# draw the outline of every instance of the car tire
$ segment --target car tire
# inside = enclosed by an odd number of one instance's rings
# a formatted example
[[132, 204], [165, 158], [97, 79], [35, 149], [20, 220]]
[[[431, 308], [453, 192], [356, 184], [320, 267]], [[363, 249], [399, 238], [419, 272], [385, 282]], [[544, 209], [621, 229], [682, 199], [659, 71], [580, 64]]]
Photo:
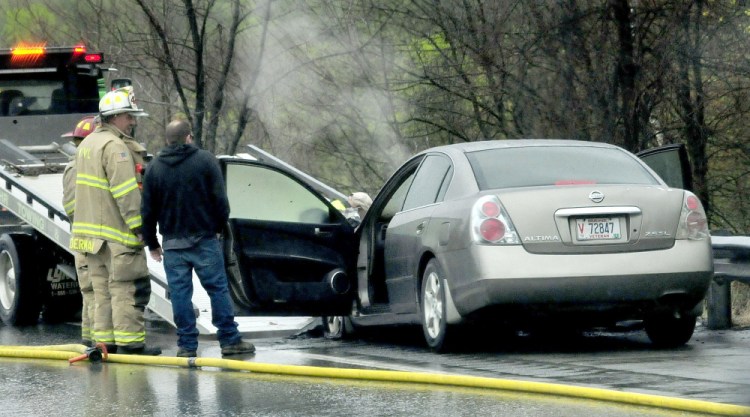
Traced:
[[41, 284], [35, 266], [33, 243], [31, 236], [20, 234], [3, 234], [0, 238], [0, 318], [5, 324], [14, 326], [34, 324], [38, 322], [41, 309]]
[[323, 334], [325, 338], [335, 340], [348, 339], [354, 332], [351, 320], [348, 316], [322, 316], [323, 328]]
[[644, 320], [644, 326], [646, 333], [653, 344], [662, 348], [672, 348], [681, 346], [687, 343], [693, 335], [696, 324], [696, 317], [689, 315], [681, 315], [677, 316], [670, 314], [655, 314], [648, 317]]
[[422, 328], [425, 340], [428, 346], [436, 352], [441, 353], [451, 350], [453, 346], [452, 339], [453, 333], [457, 330], [452, 326], [448, 325], [446, 319], [446, 297], [444, 285], [444, 277], [436, 260], [432, 259], [428, 263], [424, 271], [421, 287], [420, 300]]

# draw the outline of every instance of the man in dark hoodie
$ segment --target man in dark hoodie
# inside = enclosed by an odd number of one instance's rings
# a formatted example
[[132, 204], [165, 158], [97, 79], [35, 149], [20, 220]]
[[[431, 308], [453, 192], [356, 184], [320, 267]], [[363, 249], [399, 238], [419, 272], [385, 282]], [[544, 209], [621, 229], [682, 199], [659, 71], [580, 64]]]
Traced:
[[[210, 298], [213, 324], [217, 329], [217, 337], [220, 343], [222, 355], [254, 353], [254, 345], [242, 340], [234, 318], [221, 246], [218, 237], [228, 220], [229, 206], [218, 162], [214, 155], [193, 145], [190, 125], [185, 120], [176, 120], [169, 123], [166, 129], [166, 146], [148, 166], [144, 177], [142, 203], [143, 237], [153, 259], [158, 262], [163, 260], [171, 297], [173, 314], [178, 336], [178, 357], [196, 357], [198, 344], [198, 332], [192, 303], [193, 269]], [[162, 239], [161, 247], [156, 232], [157, 222]]]

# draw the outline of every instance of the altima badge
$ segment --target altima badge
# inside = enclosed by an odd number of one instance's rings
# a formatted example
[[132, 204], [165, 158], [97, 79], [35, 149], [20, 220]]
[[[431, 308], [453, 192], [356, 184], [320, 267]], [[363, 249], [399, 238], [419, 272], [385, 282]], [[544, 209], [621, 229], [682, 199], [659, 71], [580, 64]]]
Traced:
[[595, 190], [590, 193], [588, 197], [595, 203], [599, 203], [603, 201], [605, 197], [603, 193], [599, 191]]

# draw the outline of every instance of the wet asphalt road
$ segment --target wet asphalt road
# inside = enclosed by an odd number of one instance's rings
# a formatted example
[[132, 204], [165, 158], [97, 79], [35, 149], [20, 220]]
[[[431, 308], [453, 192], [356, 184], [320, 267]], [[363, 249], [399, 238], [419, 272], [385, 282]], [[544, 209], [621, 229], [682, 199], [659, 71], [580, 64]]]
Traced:
[[[55, 415], [182, 416], [232, 416], [247, 415], [282, 416], [390, 416], [394, 415], [435, 416], [558, 416], [605, 415], [609, 416], [696, 415], [688, 413], [569, 398], [450, 387], [271, 375], [210, 368], [195, 369], [114, 363], [92, 364], [83, 362], [72, 365], [63, 360], [43, 360], [0, 358], [0, 415], [27, 416]], [[750, 406], [750, 329], [715, 332], [699, 328], [691, 343], [681, 349], [653, 350], [639, 332], [621, 335], [587, 335], [563, 340], [519, 335], [500, 344], [487, 342], [480, 348], [473, 346], [453, 354], [437, 355], [425, 349], [411, 331], [387, 330], [349, 341], [331, 341], [320, 337], [316, 329], [293, 338], [256, 339], [257, 354], [233, 359], [266, 363], [460, 374], [588, 386]], [[0, 345], [52, 345], [76, 342], [79, 328], [73, 324], [41, 325], [24, 328], [12, 328], [0, 324]], [[174, 331], [160, 323], [151, 323], [148, 342], [163, 347], [165, 357], [176, 353]], [[218, 343], [205, 337], [198, 352], [201, 357], [220, 357]]]

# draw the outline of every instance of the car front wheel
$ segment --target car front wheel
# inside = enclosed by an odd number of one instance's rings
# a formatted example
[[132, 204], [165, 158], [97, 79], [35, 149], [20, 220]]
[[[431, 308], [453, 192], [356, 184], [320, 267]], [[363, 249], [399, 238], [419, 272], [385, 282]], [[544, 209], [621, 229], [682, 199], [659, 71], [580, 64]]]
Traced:
[[450, 349], [449, 338], [454, 331], [453, 327], [448, 325], [446, 321], [446, 298], [443, 277], [436, 259], [433, 259], [428, 262], [424, 272], [421, 288], [421, 300], [422, 326], [425, 339], [429, 347], [437, 352], [444, 352]]
[[658, 314], [654, 314], [644, 320], [644, 325], [646, 333], [653, 344], [659, 347], [671, 348], [681, 346], [688, 342], [693, 335], [696, 324], [696, 317], [690, 315]]

